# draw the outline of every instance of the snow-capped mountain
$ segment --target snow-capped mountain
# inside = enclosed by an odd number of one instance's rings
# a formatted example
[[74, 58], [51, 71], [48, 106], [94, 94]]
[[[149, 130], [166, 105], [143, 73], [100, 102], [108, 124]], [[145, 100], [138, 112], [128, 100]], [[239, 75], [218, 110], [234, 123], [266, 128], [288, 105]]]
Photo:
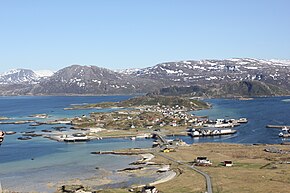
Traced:
[[34, 71], [34, 72], [38, 77], [43, 78], [49, 77], [53, 75], [55, 73], [53, 71], [47, 70], [36, 70], [38, 71]]
[[128, 69], [120, 69], [114, 70], [115, 72], [125, 74], [133, 74], [141, 70], [138, 68], [130, 68]]
[[28, 69], [13, 69], [0, 75], [0, 84], [4, 85], [15, 84], [37, 84], [41, 80], [44, 78], [51, 76], [53, 73], [49, 71], [35, 71]]
[[257, 80], [276, 85], [283, 86], [286, 88], [290, 88], [290, 61], [284, 60], [265, 60], [246, 58], [232, 58], [234, 59], [218, 60], [205, 60], [195, 61], [191, 60], [185, 61], [161, 63], [154, 66], [135, 71], [128, 74], [140, 77], [163, 81], [169, 84], [179, 85], [203, 84], [214, 83], [220, 83], [232, 81]]
[[[111, 70], [94, 66], [87, 66], [73, 65], [57, 71], [52, 77], [40, 82], [37, 87], [34, 88], [32, 92], [34, 94], [129, 94], [139, 92], [148, 92], [150, 88], [154, 88], [155, 83], [149, 80], [145, 80], [144, 78], [137, 78], [124, 74], [115, 72]], [[151, 84], [147, 84], [144, 82], [150, 82]], [[155, 86], [155, 88], [159, 88], [159, 86]]]
[[[246, 89], [242, 93], [252, 92], [252, 86], [259, 87], [254, 93], [262, 95], [269, 93], [272, 95], [279, 94], [288, 94], [290, 89], [290, 61], [286, 60], [266, 60], [246, 58], [234, 58], [222, 60], [203, 60], [197, 61], [191, 60], [161, 63], [151, 67], [140, 69], [131, 69], [115, 71], [95, 66], [89, 66], [73, 65], [62, 69], [54, 73], [46, 71], [42, 72], [22, 69], [13, 70], [0, 76], [0, 90], [2, 95], [15, 95], [19, 94], [42, 95], [68, 95], [75, 94], [79, 95], [112, 94], [130, 94], [154, 92], [167, 87], [181, 87], [194, 88], [196, 92], [205, 92], [212, 96], [219, 96], [216, 91], [218, 91], [220, 95], [224, 95], [228, 92], [237, 92], [242, 89]], [[202, 88], [193, 86], [201, 86]]]

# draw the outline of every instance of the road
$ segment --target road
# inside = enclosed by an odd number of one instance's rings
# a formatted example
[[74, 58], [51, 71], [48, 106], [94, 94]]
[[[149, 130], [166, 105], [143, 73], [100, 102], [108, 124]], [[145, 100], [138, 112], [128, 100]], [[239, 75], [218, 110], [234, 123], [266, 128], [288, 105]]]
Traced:
[[185, 166], [197, 172], [205, 177], [206, 181], [206, 189], [207, 189], [206, 193], [213, 193], [212, 188], [212, 183], [209, 175], [193, 166], [183, 162], [179, 161], [176, 160], [170, 157], [160, 153], [156, 152], [155, 153], [162, 157], [171, 161]]

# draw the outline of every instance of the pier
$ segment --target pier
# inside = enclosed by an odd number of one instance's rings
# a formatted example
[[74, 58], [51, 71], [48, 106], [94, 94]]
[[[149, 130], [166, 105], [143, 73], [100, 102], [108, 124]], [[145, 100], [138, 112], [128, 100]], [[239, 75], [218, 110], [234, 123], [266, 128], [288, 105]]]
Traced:
[[288, 126], [286, 125], [267, 125], [266, 128], [272, 128], [279, 129], [286, 128], [290, 128], [289, 124]]
[[104, 154], [119, 155], [137, 155], [144, 154], [144, 152], [129, 152], [131, 151], [125, 152], [111, 151], [99, 151], [95, 152], [91, 152], [91, 154]]

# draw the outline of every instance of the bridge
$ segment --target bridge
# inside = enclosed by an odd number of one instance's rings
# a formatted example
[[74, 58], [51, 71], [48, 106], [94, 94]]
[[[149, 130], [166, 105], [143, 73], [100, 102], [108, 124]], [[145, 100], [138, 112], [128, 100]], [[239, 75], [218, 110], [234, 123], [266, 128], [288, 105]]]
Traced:
[[153, 132], [153, 136], [154, 135], [160, 140], [163, 145], [167, 145], [168, 143], [168, 142], [163, 136], [156, 132]]

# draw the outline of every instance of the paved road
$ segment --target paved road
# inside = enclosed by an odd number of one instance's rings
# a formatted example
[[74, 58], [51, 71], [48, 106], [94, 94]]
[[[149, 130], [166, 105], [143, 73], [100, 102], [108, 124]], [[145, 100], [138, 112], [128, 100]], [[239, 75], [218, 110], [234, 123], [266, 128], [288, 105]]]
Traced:
[[184, 163], [180, 161], [175, 160], [172, 158], [157, 152], [154, 153], [156, 153], [162, 157], [164, 157], [164, 158], [169, 160], [173, 162], [175, 162], [179, 164], [183, 165], [190, 168], [195, 171], [204, 176], [206, 180], [206, 185], [207, 189], [206, 193], [213, 193], [212, 188], [212, 183], [209, 175], [204, 172], [203, 172], [195, 167], [186, 163]]

